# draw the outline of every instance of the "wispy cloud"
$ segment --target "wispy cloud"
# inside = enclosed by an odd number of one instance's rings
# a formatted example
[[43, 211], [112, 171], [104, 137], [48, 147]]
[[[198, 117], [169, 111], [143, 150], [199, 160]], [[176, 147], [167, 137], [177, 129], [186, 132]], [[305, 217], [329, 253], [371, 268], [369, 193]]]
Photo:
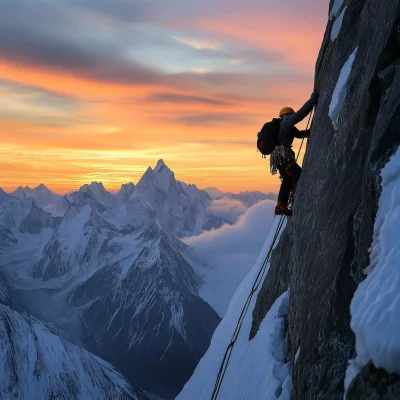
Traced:
[[216, 105], [223, 106], [229, 104], [226, 102], [210, 98], [198, 96], [180, 94], [172, 93], [156, 93], [148, 96], [148, 101], [154, 102], [167, 103], [172, 103], [177, 104], [188, 103], [212, 105]]
[[[271, 189], [274, 181], [265, 172], [265, 165], [255, 158], [253, 140], [262, 123], [274, 116], [282, 105], [300, 106], [312, 90], [314, 62], [326, 20], [327, 6], [313, 0], [270, 2], [259, 0], [150, 1], [134, 0], [61, 0], [50, 2], [46, 0], [1, 0], [0, 6], [0, 88], [3, 94], [0, 103], [0, 145], [14, 151], [3, 152], [2, 166], [8, 171], [7, 182], [25, 173], [40, 183], [52, 175], [58, 183], [62, 175], [71, 189], [92, 168], [96, 176], [103, 172], [114, 184], [125, 180], [124, 164], [105, 161], [108, 150], [118, 152], [127, 167], [134, 169], [140, 162], [142, 153], [147, 151], [149, 163], [161, 157], [170, 157], [171, 164], [175, 163], [186, 180], [204, 186], [220, 182], [222, 189]], [[96, 153], [97, 163], [89, 156], [76, 163], [75, 155]], [[46, 160], [39, 153], [49, 155], [55, 168], [51, 168]], [[21, 154], [25, 154], [24, 167], [20, 164]], [[122, 156], [126, 150], [133, 160]], [[18, 174], [10, 174], [11, 164]]]

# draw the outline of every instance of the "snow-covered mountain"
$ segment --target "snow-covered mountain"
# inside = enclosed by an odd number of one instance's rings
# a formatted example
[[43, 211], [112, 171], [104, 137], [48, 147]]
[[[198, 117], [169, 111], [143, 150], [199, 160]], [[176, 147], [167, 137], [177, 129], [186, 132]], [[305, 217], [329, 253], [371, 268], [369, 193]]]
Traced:
[[[54, 278], [64, 278], [64, 288], [69, 287], [68, 304], [79, 308], [86, 348], [113, 363], [132, 381], [148, 391], [169, 397], [173, 396], [185, 382], [208, 346], [212, 333], [220, 319], [214, 310], [198, 296], [198, 292], [201, 282], [181, 253], [185, 246], [161, 226], [155, 218], [135, 227], [132, 232], [122, 232], [108, 222], [88, 205], [80, 206], [72, 204], [43, 251], [43, 256], [34, 267], [34, 276], [47, 280]], [[126, 203], [125, 207], [138, 200], [134, 198]], [[174, 364], [178, 355], [180, 360], [179, 367]], [[170, 376], [172, 367], [176, 374]]]
[[55, 334], [41, 321], [26, 313], [20, 313], [8, 307], [12, 304], [12, 297], [16, 294], [16, 290], [7, 284], [4, 275], [0, 270], [0, 399], [28, 399], [37, 400], [47, 398], [68, 399], [101, 399], [108, 398], [124, 400], [148, 400], [147, 396], [139, 389], [131, 385], [113, 366], [94, 355], [72, 344]]
[[0, 226], [10, 229], [16, 229], [30, 233], [40, 233], [43, 228], [55, 228], [59, 222], [59, 218], [55, 218], [50, 215], [37, 206], [35, 201], [28, 199], [23, 200], [19, 198], [9, 195], [0, 189]]
[[48, 206], [55, 204], [61, 199], [62, 195], [57, 194], [48, 189], [44, 184], [41, 184], [33, 189], [32, 189], [27, 186], [25, 187], [19, 186], [11, 195], [18, 198], [22, 200], [28, 200], [35, 201], [38, 206], [42, 208]]
[[6, 399], [48, 399], [52, 398], [63, 399], [90, 399], [148, 400], [141, 390], [134, 388], [109, 364], [101, 359], [55, 335], [40, 321], [26, 314], [22, 315], [0, 303], [0, 397]]
[[[188, 379], [209, 345], [213, 333], [220, 320], [218, 314], [204, 299], [203, 282], [192, 267], [193, 260], [188, 256], [187, 247], [179, 238], [191, 236], [229, 224], [228, 220], [214, 212], [210, 195], [193, 185], [188, 185], [175, 179], [174, 174], [161, 159], [154, 169], [149, 167], [136, 186], [132, 184], [123, 185], [117, 194], [109, 193], [101, 183], [94, 182], [62, 197], [51, 211], [56, 217], [40, 208], [29, 196], [18, 198], [0, 191], [0, 267], [8, 285], [13, 288], [10, 305], [19, 312], [28, 312], [48, 324], [55, 333], [112, 363], [133, 384], [164, 399], [173, 399]], [[202, 266], [195, 264], [197, 272]]]
[[183, 244], [165, 231], [156, 223], [149, 226], [138, 235], [125, 237], [116, 237], [108, 243], [108, 248], [103, 247], [105, 254], [103, 267], [99, 269], [88, 279], [74, 290], [69, 300], [71, 304], [84, 310], [82, 317], [86, 329], [92, 333], [86, 340], [89, 349], [117, 365], [125, 375], [145, 389], [166, 398], [173, 397], [188, 378], [209, 345], [210, 337], [220, 320], [214, 310], [198, 296], [198, 290], [201, 282], [185, 259], [181, 254]]
[[102, 239], [107, 233], [116, 231], [116, 228], [102, 218], [88, 205], [80, 206], [72, 204], [62, 219], [59, 225], [55, 230], [50, 240], [44, 248], [41, 260], [34, 266], [34, 276], [47, 280], [53, 278], [60, 277], [75, 272], [79, 272], [83, 270], [89, 261], [93, 261], [92, 257], [103, 243]]
[[117, 202], [120, 204], [127, 202], [132, 195], [135, 188], [135, 186], [131, 181], [130, 183], [121, 185], [121, 189], [116, 193]]
[[101, 204], [102, 204], [105, 209], [115, 207], [117, 203], [116, 196], [107, 191], [102, 183], [94, 182], [90, 184], [85, 184], [79, 189], [79, 193], [84, 193], [88, 194]]
[[206, 220], [207, 208], [211, 202], [211, 199], [206, 192], [199, 189], [194, 185], [188, 185], [175, 179], [174, 174], [165, 164], [163, 160], [159, 160], [155, 169], [149, 167], [136, 186], [134, 191], [133, 196], [140, 199], [144, 202], [148, 202], [157, 212], [157, 218], [164, 227], [170, 231], [181, 236], [201, 231]]
[[[161, 160], [154, 170], [149, 169], [136, 187], [129, 185], [124, 187], [126, 202], [107, 192], [101, 184], [93, 183], [63, 197], [57, 206], [67, 208], [63, 217], [53, 217], [32, 203], [0, 192], [0, 218], [3, 256], [0, 263], [7, 279], [18, 291], [18, 311], [27, 311], [50, 324], [58, 334], [113, 363], [134, 384], [165, 399], [174, 398], [189, 377], [208, 346], [213, 332], [220, 320], [216, 312], [198, 294], [202, 283], [184, 256], [185, 245], [177, 238], [179, 230], [191, 231], [206, 220], [209, 195], [193, 186], [176, 181], [172, 173]], [[53, 304], [51, 308], [43, 308], [41, 304]]]
[[208, 187], [205, 189], [204, 190], [208, 193], [212, 200], [215, 200], [222, 196], [223, 196], [224, 193], [215, 187]]

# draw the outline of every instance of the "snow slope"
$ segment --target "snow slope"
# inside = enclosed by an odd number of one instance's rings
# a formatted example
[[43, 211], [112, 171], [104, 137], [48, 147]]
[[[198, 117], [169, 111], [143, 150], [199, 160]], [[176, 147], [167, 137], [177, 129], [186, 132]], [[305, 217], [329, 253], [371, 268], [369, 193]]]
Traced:
[[22, 315], [12, 310], [8, 307], [0, 304], [0, 399], [48, 399], [52, 398], [61, 400], [78, 399], [113, 399], [120, 400], [125, 399], [146, 400], [147, 398], [141, 391], [133, 389], [127, 381], [109, 364], [97, 357], [71, 344], [50, 332], [43, 323], [28, 315]]
[[382, 192], [379, 203], [379, 209], [376, 218], [371, 256], [371, 263], [367, 271], [369, 275], [359, 286], [352, 301], [351, 308], [352, 320], [351, 325], [356, 337], [356, 346], [357, 354], [356, 359], [352, 361], [347, 372], [346, 387], [350, 384], [351, 380], [363, 366], [372, 361], [377, 368], [383, 368], [390, 373], [400, 373], [400, 229], [400, 148], [382, 171]]
[[[247, 399], [258, 400], [289, 399], [291, 387], [289, 368], [284, 359], [285, 341], [285, 321], [289, 296], [288, 291], [277, 299], [264, 320], [256, 336], [252, 341], [248, 341], [252, 320], [252, 313], [257, 297], [256, 291], [246, 315], [239, 338], [235, 345], [227, 372], [221, 388], [219, 400], [242, 400]], [[225, 352], [236, 325], [243, 306], [250, 292], [256, 276], [264, 261], [270, 247], [279, 220], [277, 220], [253, 268], [237, 290], [230, 304], [229, 310], [215, 332], [210, 347], [198, 365], [192, 377], [177, 398], [177, 400], [209, 400], [212, 394], [216, 378]]]

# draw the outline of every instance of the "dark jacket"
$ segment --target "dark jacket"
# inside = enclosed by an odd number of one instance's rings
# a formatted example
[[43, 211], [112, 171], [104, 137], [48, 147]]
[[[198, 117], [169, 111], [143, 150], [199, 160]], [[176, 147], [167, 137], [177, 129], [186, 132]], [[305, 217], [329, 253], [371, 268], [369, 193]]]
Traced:
[[317, 92], [314, 92], [309, 100], [302, 106], [300, 110], [294, 113], [287, 115], [283, 116], [280, 125], [280, 131], [278, 137], [278, 145], [282, 145], [290, 147], [292, 145], [294, 138], [303, 138], [309, 136], [309, 130], [300, 131], [294, 126], [300, 122], [312, 111], [313, 107], [317, 104], [319, 96]]

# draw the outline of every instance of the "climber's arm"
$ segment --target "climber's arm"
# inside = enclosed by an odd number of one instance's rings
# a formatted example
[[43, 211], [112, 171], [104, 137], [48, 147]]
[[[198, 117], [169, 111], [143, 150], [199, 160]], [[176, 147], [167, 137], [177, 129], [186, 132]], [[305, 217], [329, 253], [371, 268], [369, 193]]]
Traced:
[[284, 119], [284, 123], [287, 127], [296, 125], [296, 124], [300, 122], [312, 111], [313, 107], [317, 104], [319, 96], [318, 92], [313, 92], [310, 99], [302, 106], [300, 110], [292, 114], [287, 115]]

